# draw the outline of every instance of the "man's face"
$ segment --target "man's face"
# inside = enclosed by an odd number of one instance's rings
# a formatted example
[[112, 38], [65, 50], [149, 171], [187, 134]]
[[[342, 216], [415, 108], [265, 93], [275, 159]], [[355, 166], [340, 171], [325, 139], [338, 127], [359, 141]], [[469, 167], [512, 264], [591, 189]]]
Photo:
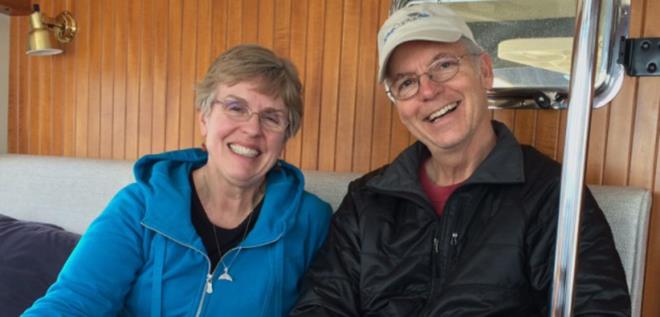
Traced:
[[[442, 43], [423, 41], [414, 41], [405, 43], [397, 47], [389, 59], [387, 79], [389, 83], [398, 81], [398, 88], [405, 89], [407, 82], [401, 78], [415, 78], [414, 74], [419, 75], [419, 89], [415, 95], [405, 100], [397, 100], [396, 105], [401, 121], [415, 137], [427, 146], [432, 152], [465, 151], [469, 154], [482, 137], [486, 138], [492, 131], [487, 104], [487, 90], [492, 87], [493, 78], [491, 61], [487, 54], [471, 55], [461, 43]], [[454, 61], [458, 58], [458, 70], [454, 76], [439, 84], [428, 77], [429, 66], [437, 71], [447, 65], [443, 61]]]

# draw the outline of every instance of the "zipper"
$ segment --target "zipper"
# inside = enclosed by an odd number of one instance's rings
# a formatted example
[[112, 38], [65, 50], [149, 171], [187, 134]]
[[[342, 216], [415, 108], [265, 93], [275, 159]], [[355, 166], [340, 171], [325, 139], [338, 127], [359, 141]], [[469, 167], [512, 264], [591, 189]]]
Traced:
[[458, 251], [459, 236], [458, 232], [452, 232], [451, 234], [450, 241], [449, 246], [450, 244], [450, 249], [448, 253], [449, 260], [448, 263], [447, 270], [452, 266], [457, 255]]
[[211, 294], [213, 293], [213, 289], [212, 282], [213, 274], [207, 274], [206, 283], [206, 292], [207, 294]]
[[458, 244], [459, 233], [456, 230], [456, 220], [455, 209], [452, 213], [452, 208], [456, 203], [457, 195], [462, 188], [458, 188], [448, 199], [445, 205], [445, 209], [443, 212], [444, 221], [442, 221], [441, 233], [442, 245], [447, 247], [441, 249], [441, 264], [440, 276], [443, 285], [445, 282], [447, 273], [449, 269], [451, 257], [453, 257], [456, 252], [456, 248]]
[[211, 273], [211, 263], [209, 258], [206, 253], [188, 244], [183, 243], [164, 233], [148, 225], [141, 221], [141, 225], [157, 233], [178, 244], [186, 248], [192, 249], [194, 251], [199, 253], [207, 260], [208, 270], [209, 273], [206, 274], [206, 280], [204, 289], [202, 292], [201, 297], [195, 316], [200, 316], [204, 301], [208, 290], [210, 290], [209, 294], [213, 292], [212, 285], [212, 278], [215, 272], [215, 270]]
[[432, 274], [433, 280], [432, 284], [436, 284], [434, 280], [440, 276], [440, 271], [439, 267], [440, 267], [439, 258], [440, 259], [438, 255], [440, 250], [440, 241], [436, 235], [434, 233], [433, 241], [432, 262], [431, 260], [432, 268]]
[[[206, 253], [188, 244], [183, 243], [164, 233], [142, 222], [141, 225], [155, 232], [180, 245], [184, 247], [192, 250], [199, 253], [207, 260], [208, 270], [209, 273], [206, 274], [204, 286], [195, 316], [200, 316], [202, 311], [203, 306], [207, 294], [213, 294], [213, 278], [218, 267], [216, 265], [216, 269], [211, 272], [211, 265], [210, 260]], [[238, 246], [233, 248], [229, 250], [220, 258], [219, 263], [230, 253], [240, 248], [244, 249], [261, 247], [275, 242], [281, 239], [284, 233], [280, 233], [279, 235], [272, 240], [264, 242], [259, 244], [248, 246]]]
[[450, 242], [450, 246], [451, 246], [455, 249], [458, 243], [458, 234], [457, 232], [453, 232], [451, 235]]

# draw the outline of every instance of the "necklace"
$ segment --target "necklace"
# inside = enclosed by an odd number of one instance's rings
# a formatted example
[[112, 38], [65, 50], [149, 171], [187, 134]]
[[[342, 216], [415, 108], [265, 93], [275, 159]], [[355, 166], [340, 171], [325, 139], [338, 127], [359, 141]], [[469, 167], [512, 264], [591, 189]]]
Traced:
[[[223, 273], [219, 276], [218, 280], [225, 280], [233, 283], [233, 277], [229, 274], [229, 270], [240, 253], [243, 247], [238, 247], [238, 249], [235, 253], [228, 265], [225, 264], [224, 257], [221, 252], [217, 236], [216, 226], [212, 223], [211, 223], [214, 236], [214, 241], [219, 255], [221, 255], [220, 264], [224, 266]], [[251, 211], [248, 217], [245, 229], [242, 237], [239, 244], [244, 241], [246, 237], [249, 230], [252, 216], [254, 211]]]
[[[224, 257], [220, 249], [217, 234], [216, 225], [208, 219], [211, 224], [214, 236], [214, 240], [216, 248], [220, 257], [220, 262], [223, 266], [223, 273], [219, 276], [218, 280], [225, 280], [233, 283], [233, 277], [229, 274], [229, 270], [240, 253], [243, 248], [240, 245], [228, 265], [225, 264]], [[264, 194], [265, 188], [265, 182], [262, 182], [257, 191], [253, 205], [252, 209], [249, 213], [245, 229], [244, 230], [243, 235], [238, 245], [244, 241], [250, 228], [251, 219], [254, 212], [254, 208], [258, 205], [258, 203], [262, 198]], [[207, 191], [209, 190], [208, 182], [206, 177], [206, 173], [202, 174], [203, 181]]]

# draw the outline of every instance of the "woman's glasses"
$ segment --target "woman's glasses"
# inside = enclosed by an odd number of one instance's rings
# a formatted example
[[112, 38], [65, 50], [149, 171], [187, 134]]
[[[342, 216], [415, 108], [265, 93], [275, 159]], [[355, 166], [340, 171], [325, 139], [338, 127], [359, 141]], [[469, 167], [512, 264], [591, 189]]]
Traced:
[[287, 115], [285, 111], [273, 109], [267, 109], [260, 112], [252, 111], [245, 101], [231, 99], [226, 101], [215, 100], [213, 104], [221, 104], [223, 112], [227, 117], [236, 122], [244, 122], [249, 120], [255, 114], [258, 116], [259, 122], [262, 128], [272, 132], [284, 132], [287, 128], [289, 124]]

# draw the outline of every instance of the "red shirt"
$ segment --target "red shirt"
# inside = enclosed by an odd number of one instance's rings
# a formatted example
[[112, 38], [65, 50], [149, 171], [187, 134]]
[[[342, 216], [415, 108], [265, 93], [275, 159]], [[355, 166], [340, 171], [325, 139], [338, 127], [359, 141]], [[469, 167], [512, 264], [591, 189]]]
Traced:
[[419, 178], [421, 182], [421, 186], [431, 201], [436, 213], [440, 217], [444, 210], [445, 205], [447, 201], [451, 195], [461, 184], [461, 183], [449, 185], [450, 186], [440, 186], [435, 184], [430, 178], [427, 174], [423, 163], [419, 170]]

